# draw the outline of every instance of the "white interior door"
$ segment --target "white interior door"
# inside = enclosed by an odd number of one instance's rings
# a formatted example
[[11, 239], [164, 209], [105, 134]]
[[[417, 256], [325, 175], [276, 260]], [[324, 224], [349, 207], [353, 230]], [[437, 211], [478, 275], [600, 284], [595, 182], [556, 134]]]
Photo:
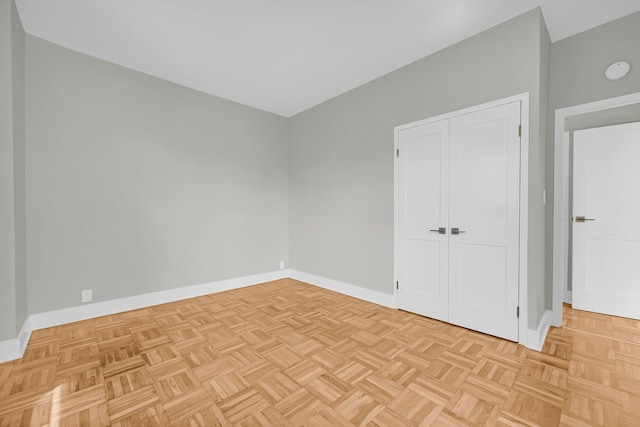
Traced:
[[[520, 173], [520, 101], [452, 118], [450, 126], [450, 204], [449, 221], [451, 229], [449, 248], [449, 316], [452, 323], [514, 341], [518, 340], [519, 240]], [[460, 230], [460, 234], [455, 233], [456, 228]]]
[[640, 319], [640, 123], [629, 124], [578, 131], [574, 132], [573, 179], [573, 210], [572, 271], [573, 307], [580, 309]]
[[398, 137], [399, 157], [398, 230], [398, 276], [399, 282], [398, 303], [400, 308], [440, 320], [448, 321], [448, 235], [448, 188], [449, 166], [449, 120], [437, 122], [401, 130]]

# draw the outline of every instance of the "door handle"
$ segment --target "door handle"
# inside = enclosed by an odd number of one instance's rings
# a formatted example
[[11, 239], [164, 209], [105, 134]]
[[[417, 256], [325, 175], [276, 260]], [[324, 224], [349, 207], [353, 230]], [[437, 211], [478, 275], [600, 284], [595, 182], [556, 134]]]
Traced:
[[587, 218], [583, 216], [576, 216], [575, 218], [575, 222], [583, 223], [587, 221], [595, 221], [595, 219], [591, 218]]
[[437, 229], [432, 229], [428, 231], [435, 232], [436, 232], [440, 234], [446, 234], [446, 228], [444, 227], [440, 227]]
[[458, 235], [466, 232], [463, 230], [461, 230], [457, 227], [452, 227], [451, 230], [451, 234], [454, 235]]

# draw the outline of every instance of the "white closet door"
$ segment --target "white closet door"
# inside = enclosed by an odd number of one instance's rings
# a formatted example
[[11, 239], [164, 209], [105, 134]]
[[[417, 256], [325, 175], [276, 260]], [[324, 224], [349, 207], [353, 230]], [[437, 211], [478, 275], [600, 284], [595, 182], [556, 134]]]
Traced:
[[[399, 283], [398, 302], [399, 308], [448, 322], [448, 194], [449, 158], [449, 121], [446, 120], [402, 130], [399, 134], [399, 196], [398, 241]], [[446, 234], [439, 234], [440, 227]]]
[[[574, 308], [640, 319], [640, 221], [638, 216], [640, 209], [640, 122], [622, 125], [579, 131], [574, 132], [573, 212], [575, 216], [573, 225], [573, 258], [572, 283]], [[579, 222], [574, 221], [578, 216], [586, 218]]]
[[[452, 118], [450, 124], [450, 203], [449, 222], [451, 229], [449, 244], [449, 322], [514, 341], [518, 341], [518, 320], [517, 316], [519, 277], [519, 251], [520, 119], [520, 101], [491, 108]], [[455, 235], [455, 228], [460, 229], [460, 234]]]

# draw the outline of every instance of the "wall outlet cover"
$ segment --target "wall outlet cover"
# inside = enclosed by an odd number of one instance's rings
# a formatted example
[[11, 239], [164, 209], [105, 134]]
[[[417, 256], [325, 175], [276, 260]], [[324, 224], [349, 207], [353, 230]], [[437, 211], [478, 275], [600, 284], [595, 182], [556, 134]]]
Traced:
[[279, 267], [281, 270], [285, 268], [285, 263], [284, 261], [280, 261]]
[[92, 300], [92, 290], [90, 289], [88, 290], [82, 290], [82, 303], [91, 302]]

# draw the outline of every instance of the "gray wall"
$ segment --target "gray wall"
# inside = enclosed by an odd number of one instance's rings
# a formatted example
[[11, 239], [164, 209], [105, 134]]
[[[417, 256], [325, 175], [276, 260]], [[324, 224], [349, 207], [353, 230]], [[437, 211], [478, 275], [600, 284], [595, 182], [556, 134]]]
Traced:
[[13, 170], [13, 146], [12, 63], [12, 48], [11, 37], [12, 33], [11, 16], [11, 0], [0, 0], [0, 339], [7, 339], [15, 337], [15, 242]]
[[14, 142], [13, 159], [14, 183], [15, 259], [15, 276], [16, 334], [20, 330], [28, 314], [27, 296], [26, 257], [26, 242], [25, 167], [25, 53], [25, 33], [14, 1], [12, 1], [12, 82], [13, 94], [12, 98], [13, 116], [13, 138]]
[[277, 270], [281, 260], [288, 261], [287, 119], [198, 92], [62, 48], [32, 36], [27, 36], [27, 236], [29, 313], [33, 313], [79, 305], [82, 289], [93, 288], [94, 302]]
[[535, 316], [530, 315], [530, 328], [536, 328], [545, 311], [552, 309], [552, 300], [553, 290], [551, 276], [551, 264], [546, 264], [552, 261], [550, 248], [552, 244], [552, 235], [549, 229], [552, 222], [548, 217], [547, 210], [544, 200], [550, 200], [547, 195], [542, 195], [553, 182], [546, 180], [547, 156], [549, 150], [548, 129], [548, 101], [550, 81], [551, 44], [545, 21], [540, 19], [540, 87], [539, 120], [537, 136], [534, 140], [538, 142], [536, 146], [531, 147], [530, 153], [529, 186], [529, 226], [528, 235], [530, 240], [529, 251], [529, 306], [532, 310], [535, 302]]
[[[554, 43], [551, 50], [552, 60], [550, 103], [552, 110], [623, 95], [640, 91], [640, 48], [637, 44], [640, 40], [640, 11], [622, 18]], [[619, 60], [625, 60], [631, 64], [631, 72], [624, 78], [617, 81], [609, 81], [603, 76], [607, 66]]]
[[[531, 118], [530, 129], [532, 168], [544, 170], [544, 137], [544, 125], [541, 121], [540, 90], [545, 81], [541, 76], [548, 65], [541, 63], [541, 53], [549, 41], [541, 41], [542, 18], [539, 10], [534, 10], [405, 67], [291, 118], [289, 175], [290, 187], [290, 247], [292, 268], [389, 294], [393, 293], [393, 193], [393, 130], [395, 126], [527, 91], [531, 93]], [[539, 191], [545, 179], [542, 172], [542, 179], [534, 180], [530, 203], [531, 231], [543, 237], [531, 241], [539, 247], [531, 247], [529, 285], [533, 308], [530, 313], [529, 324], [537, 327], [539, 311], [537, 298], [544, 298], [544, 214], [540, 215], [542, 200]]]
[[[287, 120], [283, 118], [200, 93], [70, 51], [27, 35], [26, 100], [28, 134], [25, 154], [24, 125], [25, 49], [23, 32], [12, 1], [0, 1], [0, 315], [0, 340], [14, 338], [28, 311], [32, 313], [78, 305], [81, 289], [92, 288], [97, 301], [275, 270], [280, 260], [289, 261], [292, 268], [391, 294], [393, 281], [393, 126], [527, 91], [531, 92], [529, 236], [529, 326], [535, 328], [544, 310], [551, 307], [551, 227], [553, 191], [553, 149], [544, 140], [553, 141], [554, 109], [640, 91], [640, 12], [550, 45], [540, 12], [535, 10], [385, 76]], [[621, 58], [632, 63], [630, 75], [613, 83], [603, 78], [605, 66]], [[541, 204], [541, 190], [547, 189], [546, 219]]]
[[25, 251], [24, 222], [24, 32], [12, 0], [0, 0], [0, 340], [10, 339], [15, 337], [26, 317]]

